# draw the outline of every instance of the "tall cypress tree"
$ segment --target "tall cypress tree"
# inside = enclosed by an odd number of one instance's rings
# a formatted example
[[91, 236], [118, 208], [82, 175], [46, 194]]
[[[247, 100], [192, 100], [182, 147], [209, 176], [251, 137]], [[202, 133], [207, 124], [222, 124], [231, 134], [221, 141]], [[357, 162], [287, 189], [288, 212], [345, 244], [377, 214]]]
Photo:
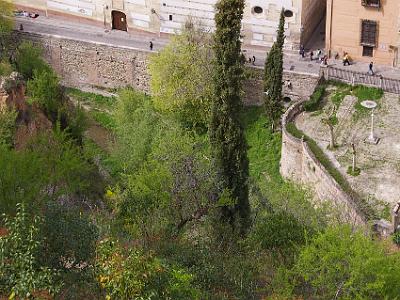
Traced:
[[283, 48], [285, 36], [284, 35], [284, 26], [285, 22], [284, 9], [281, 10], [279, 26], [277, 32], [277, 38], [272, 47], [265, 61], [264, 76], [264, 98], [266, 113], [275, 129], [282, 112], [282, 107], [281, 103], [282, 97], [282, 88], [283, 66]]
[[216, 29], [215, 36], [215, 47], [214, 96], [212, 108], [212, 113], [209, 131], [214, 160], [219, 171], [219, 178], [223, 188], [229, 190], [236, 203], [234, 207], [226, 206], [222, 208], [222, 219], [234, 225], [236, 215], [239, 215], [242, 229], [247, 228], [250, 212], [248, 193], [249, 162], [247, 156], [247, 146], [240, 118], [240, 114], [243, 106], [241, 98], [243, 73], [243, 62], [241, 58], [241, 51], [240, 32], [244, 6], [244, 0], [220, 0], [216, 6], [217, 12], [215, 16]]

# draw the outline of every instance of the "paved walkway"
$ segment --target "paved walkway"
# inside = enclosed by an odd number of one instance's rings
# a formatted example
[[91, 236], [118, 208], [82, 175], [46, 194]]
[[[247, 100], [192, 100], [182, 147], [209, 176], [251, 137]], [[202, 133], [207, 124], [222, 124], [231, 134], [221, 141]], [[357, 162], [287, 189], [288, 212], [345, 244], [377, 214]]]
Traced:
[[[23, 17], [16, 17], [16, 30], [22, 24], [25, 32], [30, 32], [68, 38], [90, 42], [103, 43], [118, 46], [122, 46], [149, 50], [149, 42], [152, 41], [154, 45], [153, 51], [156, 51], [165, 46], [169, 41], [169, 36], [164, 34], [157, 34], [131, 29], [129, 33], [122, 31], [106, 29], [100, 26], [96, 26], [69, 21], [62, 18], [40, 16], [34, 19]], [[284, 58], [284, 69], [299, 72], [315, 74], [319, 74], [319, 62], [315, 61], [310, 61], [310, 57], [302, 58], [298, 54], [289, 53], [285, 53]], [[266, 55], [266, 51], [244, 45], [243, 51], [247, 59], [255, 56], [255, 67], [263, 67]], [[375, 71], [377, 75], [381, 75], [385, 77], [400, 79], [400, 69], [396, 69], [388, 66], [375, 66]], [[360, 72], [368, 72], [368, 63], [356, 62], [350, 66], [343, 67], [341, 61], [329, 60], [328, 63], [337, 67], [343, 68]]]

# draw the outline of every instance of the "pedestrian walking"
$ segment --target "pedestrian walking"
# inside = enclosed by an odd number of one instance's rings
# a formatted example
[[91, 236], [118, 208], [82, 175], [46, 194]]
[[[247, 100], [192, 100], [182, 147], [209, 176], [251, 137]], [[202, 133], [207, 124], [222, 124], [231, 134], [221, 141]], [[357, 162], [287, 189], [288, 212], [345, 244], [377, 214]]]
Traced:
[[149, 47], [152, 52], [153, 48], [153, 43], [154, 42], [150, 41], [149, 46]]
[[370, 75], [374, 75], [373, 66], [373, 62], [370, 62], [369, 67], [368, 74]]
[[317, 51], [316, 55], [317, 57], [318, 62], [321, 58], [322, 50], [318, 48]]
[[314, 54], [314, 53], [312, 50], [310, 53], [310, 59], [312, 62]]
[[344, 53], [343, 62], [343, 66], [350, 65], [350, 60], [349, 56], [347, 52]]
[[22, 31], [24, 30], [23, 24], [20, 24], [19, 26], [19, 30]]
[[299, 53], [303, 59], [305, 56], [305, 50], [304, 45], [300, 45], [300, 49]]
[[256, 56], [255, 58], [254, 54], [252, 57], [253, 61], [252, 59], [252, 64], [255, 65]]

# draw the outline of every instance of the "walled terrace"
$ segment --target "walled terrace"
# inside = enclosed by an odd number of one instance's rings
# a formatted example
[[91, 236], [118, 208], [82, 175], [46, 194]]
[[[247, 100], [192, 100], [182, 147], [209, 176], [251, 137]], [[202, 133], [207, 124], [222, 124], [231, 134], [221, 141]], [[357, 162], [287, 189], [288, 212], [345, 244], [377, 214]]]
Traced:
[[[398, 124], [398, 117], [400, 113], [400, 104], [398, 95], [386, 93], [380, 93], [376, 90], [368, 90], [364, 88], [354, 89], [344, 85], [328, 85], [323, 99], [320, 108], [313, 112], [301, 112], [294, 119], [295, 126], [309, 137], [315, 141], [357, 194], [376, 212], [376, 216], [389, 220], [391, 210], [400, 199], [400, 130]], [[366, 140], [370, 134], [371, 124], [371, 118], [369, 110], [361, 106], [362, 100], [374, 100], [378, 105], [375, 111], [375, 134], [380, 140], [377, 145], [368, 143]], [[336, 147], [330, 148], [330, 130], [325, 120], [331, 116], [336, 119], [337, 124], [334, 128], [334, 135], [336, 142]], [[356, 167], [360, 169], [360, 174], [356, 176], [350, 175], [348, 171], [353, 162], [353, 152], [352, 143], [354, 144], [356, 153]]]

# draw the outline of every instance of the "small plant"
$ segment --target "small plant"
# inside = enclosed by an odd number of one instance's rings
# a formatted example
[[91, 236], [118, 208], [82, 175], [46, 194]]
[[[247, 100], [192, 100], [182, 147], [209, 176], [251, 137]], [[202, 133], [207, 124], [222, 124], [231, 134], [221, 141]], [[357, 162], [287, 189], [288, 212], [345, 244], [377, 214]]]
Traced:
[[400, 231], [398, 230], [392, 235], [392, 239], [395, 244], [399, 247], [400, 247]]
[[360, 175], [361, 171], [361, 169], [357, 167], [354, 170], [352, 166], [349, 166], [347, 170], [347, 174], [348, 174], [355, 177], [356, 176]]

